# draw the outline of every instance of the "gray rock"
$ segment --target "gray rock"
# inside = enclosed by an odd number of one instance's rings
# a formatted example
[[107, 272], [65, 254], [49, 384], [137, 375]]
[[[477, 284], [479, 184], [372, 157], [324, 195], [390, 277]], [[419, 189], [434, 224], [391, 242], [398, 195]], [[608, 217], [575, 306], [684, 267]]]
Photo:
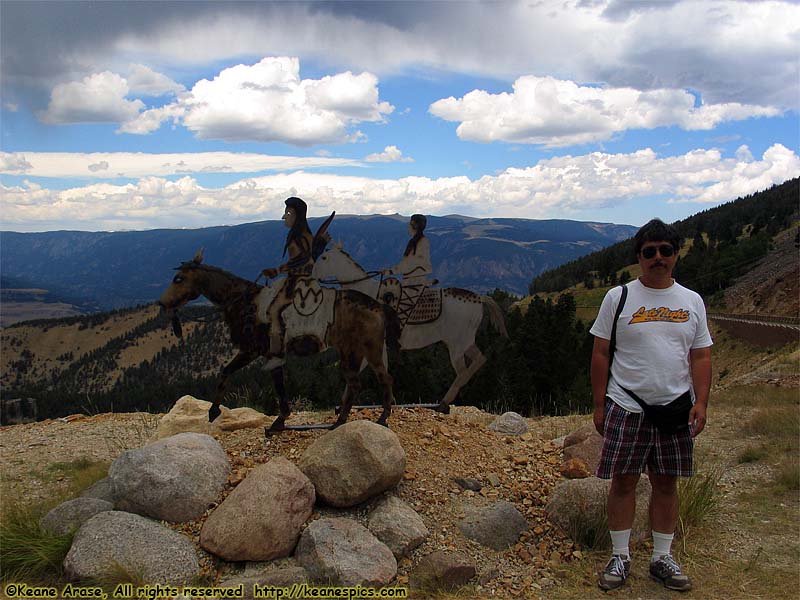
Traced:
[[114, 506], [110, 502], [94, 498], [77, 498], [65, 502], [53, 508], [40, 521], [40, 526], [45, 530], [55, 535], [63, 535], [78, 529], [89, 519], [99, 513], [113, 510]]
[[523, 515], [510, 502], [499, 502], [486, 507], [469, 507], [465, 509], [466, 515], [458, 524], [460, 531], [467, 537], [496, 550], [504, 550], [518, 541], [521, 534], [529, 528], [529, 524]]
[[154, 521], [134, 514], [117, 511], [108, 511], [96, 515], [89, 519], [75, 535], [72, 546], [64, 561], [64, 570], [70, 580], [92, 579], [97, 580], [117, 575], [120, 568], [139, 577], [151, 585], [156, 583], [176, 585], [187, 583], [199, 574], [199, 564], [194, 546], [190, 539]]
[[397, 562], [390, 549], [364, 527], [355, 521], [341, 518], [315, 520], [304, 530], [294, 556], [308, 572], [313, 581], [320, 584], [338, 586], [369, 586], [378, 587], [387, 585], [397, 574]]
[[193, 433], [181, 433], [137, 449], [126, 451], [113, 462], [109, 472], [117, 500], [116, 507], [121, 510], [173, 522], [182, 522], [200, 517], [217, 498], [226, 482], [231, 469], [226, 454], [218, 442], [208, 435]]
[[300, 536], [300, 530], [312, 513], [315, 500], [315, 492], [312, 483], [294, 464], [282, 457], [277, 457], [265, 464], [256, 467], [212, 513], [203, 526], [200, 538], [201, 547], [227, 561], [265, 561], [290, 555], [294, 549]]
[[[593, 538], [593, 544], [598, 540], [608, 542], [606, 508], [608, 491], [610, 487], [610, 480], [603, 480], [596, 477], [590, 477], [582, 479], [561, 480], [554, 488], [545, 508], [548, 518], [563, 529], [572, 539], [581, 543], [587, 543], [587, 535]], [[648, 477], [642, 476], [636, 488], [636, 510], [631, 537], [632, 541], [639, 542], [649, 538], [651, 530], [648, 515], [651, 488]]]
[[478, 492], [483, 488], [479, 481], [469, 478], [455, 478], [454, 481], [460, 487], [465, 490], [469, 490], [471, 491]]
[[441, 591], [452, 592], [465, 585], [476, 575], [476, 566], [469, 558], [458, 553], [447, 553], [439, 551], [423, 557], [410, 575], [410, 586], [414, 589], [429, 592], [436, 592]]
[[526, 421], [520, 414], [513, 412], [506, 412], [499, 416], [489, 425], [489, 429], [502, 434], [513, 435], [521, 435], [528, 432], [528, 426]]
[[335, 507], [344, 508], [356, 505], [395, 486], [402, 478], [406, 464], [406, 455], [396, 434], [387, 428], [367, 420], [358, 420], [346, 424], [317, 439], [303, 454], [298, 465], [314, 484], [318, 498]]
[[498, 487], [501, 485], [501, 481], [499, 476], [495, 473], [489, 473], [486, 477], [490, 485], [494, 487]]
[[583, 439], [575, 438], [568, 446], [569, 435], [565, 441], [565, 446], [563, 452], [564, 465], [571, 460], [577, 460], [581, 461], [585, 464], [587, 473], [595, 473], [599, 464], [602, 449], [604, 440], [602, 436], [598, 434], [592, 424], [591, 429]]
[[570, 433], [563, 438], [563, 448], [565, 449], [571, 446], [581, 443], [593, 435], [599, 435], [596, 430], [592, 421], [590, 421], [578, 429]]
[[105, 477], [94, 484], [85, 490], [80, 495], [80, 497], [93, 498], [104, 500], [113, 504], [115, 504], [116, 500], [112, 481], [109, 477]]
[[290, 588], [295, 584], [309, 583], [310, 581], [307, 571], [301, 567], [284, 567], [284, 568], [268, 570], [258, 575], [248, 577], [246, 576], [238, 576], [222, 581], [219, 587], [235, 587], [242, 583], [244, 590], [244, 595], [241, 597], [247, 600], [255, 600], [253, 589], [253, 585], [286, 588]]
[[370, 514], [367, 528], [382, 542], [387, 545], [397, 559], [408, 555], [428, 537], [429, 532], [419, 514], [406, 503], [394, 496], [390, 496], [380, 501]]

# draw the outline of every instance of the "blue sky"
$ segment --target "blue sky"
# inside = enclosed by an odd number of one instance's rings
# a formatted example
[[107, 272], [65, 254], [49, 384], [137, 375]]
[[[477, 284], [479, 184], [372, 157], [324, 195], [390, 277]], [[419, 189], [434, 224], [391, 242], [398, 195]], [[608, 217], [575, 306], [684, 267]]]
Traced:
[[655, 216], [672, 221], [800, 175], [800, 69], [800, 6], [796, 3], [675, 0], [544, 0], [529, 2], [148, 3], [0, 2], [0, 182], [2, 193], [1, 229], [18, 231], [139, 229], [220, 225], [279, 218], [286, 196], [299, 195], [308, 201], [311, 215], [392, 213], [463, 214], [479, 217], [564, 218], [638, 225]]

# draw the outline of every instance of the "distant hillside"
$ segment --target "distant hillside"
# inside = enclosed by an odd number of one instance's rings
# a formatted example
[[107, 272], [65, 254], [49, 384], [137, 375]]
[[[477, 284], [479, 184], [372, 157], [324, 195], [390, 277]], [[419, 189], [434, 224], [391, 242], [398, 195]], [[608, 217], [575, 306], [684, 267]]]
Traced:
[[[772, 236], [791, 226], [798, 216], [798, 201], [800, 197], [800, 178], [796, 178], [764, 191], [706, 210], [674, 224], [688, 245], [688, 250], [679, 260], [674, 274], [679, 282], [691, 282], [693, 288], [707, 297], [726, 288], [739, 276], [748, 271], [756, 262], [767, 254]], [[619, 271], [636, 262], [631, 241], [626, 240], [544, 272], [533, 279], [529, 287], [529, 293], [556, 292], [584, 282], [590, 285], [596, 280], [604, 284], [616, 283]]]
[[55, 296], [46, 289], [25, 287], [25, 283], [12, 278], [0, 277], [0, 327], [4, 327], [23, 320], [57, 318], [78, 315], [84, 312], [82, 308], [73, 304], [66, 299]]
[[[86, 311], [117, 308], [150, 302], [158, 297], [172, 277], [172, 269], [182, 261], [190, 259], [200, 246], [205, 246], [206, 261], [248, 278], [255, 278], [263, 268], [281, 264], [286, 230], [281, 221], [267, 221], [236, 226], [180, 230], [160, 230], [129, 232], [85, 232], [63, 231], [40, 233], [3, 232], [0, 236], [0, 270], [15, 283], [10, 287], [47, 290], [51, 296], [62, 298]], [[631, 226], [561, 220], [484, 219], [456, 216], [430, 217], [426, 231], [430, 238], [435, 275], [443, 285], [463, 287], [484, 292], [499, 287], [519, 294], [526, 290], [532, 276], [630, 236], [635, 229]], [[344, 216], [338, 215], [329, 231], [366, 269], [377, 269], [398, 263], [407, 242], [406, 216]], [[312, 229], [317, 229], [322, 218], [309, 219]]]

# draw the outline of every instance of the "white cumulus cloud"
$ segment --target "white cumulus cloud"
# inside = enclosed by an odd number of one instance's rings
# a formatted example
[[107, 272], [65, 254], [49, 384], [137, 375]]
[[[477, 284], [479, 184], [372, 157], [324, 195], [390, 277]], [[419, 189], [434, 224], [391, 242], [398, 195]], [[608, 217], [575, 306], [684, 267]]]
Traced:
[[123, 125], [121, 130], [128, 133], [148, 133], [156, 129], [164, 119], [171, 117], [195, 133], [198, 138], [232, 141], [279, 141], [299, 146], [360, 140], [362, 132], [351, 132], [350, 127], [360, 122], [380, 122], [395, 109], [390, 103], [379, 101], [378, 78], [367, 72], [356, 75], [348, 71], [317, 80], [301, 79], [299, 59], [288, 57], [267, 57], [253, 65], [240, 64], [224, 69], [213, 80], [201, 79], [174, 103], [144, 112], [136, 119]]
[[414, 162], [413, 158], [404, 156], [401, 150], [397, 146], [391, 145], [384, 148], [383, 152], [370, 154], [366, 156], [364, 160], [367, 162], [381, 162], [385, 163], [392, 162]]
[[456, 132], [460, 139], [479, 142], [502, 141], [516, 143], [528, 143], [556, 147], [607, 140], [615, 133], [633, 129], [648, 129], [675, 125], [687, 130], [712, 129], [722, 122], [762, 116], [777, 116], [782, 112], [775, 108], [730, 103], [695, 106], [695, 97], [687, 91], [672, 89], [641, 91], [629, 88], [587, 86], [549, 77], [528, 75], [518, 78], [513, 85], [513, 92], [494, 94], [476, 89], [457, 99], [452, 97], [435, 101], [429, 108], [431, 114], [446, 120], [460, 122]]
[[130, 91], [127, 81], [119, 75], [108, 71], [89, 75], [82, 80], [58, 84], [52, 91], [48, 107], [41, 116], [44, 122], [52, 124], [110, 122], [124, 122], [135, 118], [145, 105], [140, 99], [130, 100], [126, 98]]
[[742, 149], [732, 158], [724, 158], [718, 150], [698, 149], [679, 156], [659, 157], [651, 148], [623, 154], [594, 153], [545, 159], [528, 168], [509, 168], [497, 175], [472, 180], [467, 177], [376, 179], [299, 171], [244, 179], [223, 188], [205, 188], [189, 175], [174, 182], [161, 177], [146, 177], [124, 186], [100, 183], [63, 190], [47, 189], [32, 183], [1, 188], [3, 227], [11, 229], [41, 230], [51, 228], [101, 229], [197, 226], [244, 222], [281, 216], [284, 198], [295, 194], [308, 199], [313, 214], [322, 215], [334, 209], [341, 213], [386, 213], [403, 212], [413, 205], [415, 211], [430, 214], [449, 214], [457, 206], [459, 211], [478, 216], [535, 218], [562, 217], [590, 209], [634, 201], [647, 202], [658, 195], [676, 202], [718, 203], [761, 190], [800, 175], [800, 156], [777, 143], [755, 161]]
[[165, 75], [157, 72], [145, 65], [139, 64], [131, 64], [127, 80], [131, 93], [149, 96], [159, 96], [172, 93], [173, 94], [180, 92], [184, 90], [184, 86], [175, 82]]

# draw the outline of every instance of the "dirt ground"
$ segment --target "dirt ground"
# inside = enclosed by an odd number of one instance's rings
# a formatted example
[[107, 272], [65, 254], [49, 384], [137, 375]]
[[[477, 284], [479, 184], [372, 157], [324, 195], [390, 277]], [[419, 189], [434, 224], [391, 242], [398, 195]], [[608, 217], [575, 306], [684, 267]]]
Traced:
[[[596, 573], [607, 559], [605, 551], [590, 551], [572, 542], [546, 520], [543, 507], [552, 488], [559, 481], [560, 447], [553, 441], [590, 420], [588, 415], [529, 419], [530, 433], [520, 437], [504, 437], [486, 429], [494, 416], [470, 407], [459, 407], [447, 416], [422, 409], [396, 409], [390, 421], [408, 455], [408, 466], [403, 480], [393, 492], [418, 510], [432, 535], [410, 558], [400, 561], [397, 585], [408, 584], [408, 573], [421, 556], [436, 550], [461, 551], [475, 560], [481, 581], [448, 598], [605, 598], [596, 585]], [[772, 386], [759, 382], [730, 393], [722, 389], [712, 394], [708, 428], [697, 440], [698, 471], [715, 468], [721, 475], [719, 509], [707, 522], [675, 542], [674, 550], [697, 586], [686, 598], [797, 598], [800, 550], [800, 500], [796, 491], [780, 491], [772, 483], [781, 458], [742, 463], [739, 457], [749, 445], [770, 442], [742, 434], [742, 424], [770, 402]], [[157, 423], [157, 416], [136, 413], [62, 419], [0, 428], [0, 471], [2, 475], [2, 502], [45, 500], [71, 483], [53, 467], [81, 459], [109, 462], [126, 449], [145, 444]], [[466, 539], [455, 526], [467, 504], [483, 504], [501, 500], [512, 502], [528, 519], [532, 528], [516, 546], [500, 553]], [[266, 439], [262, 430], [241, 430], [218, 437], [234, 466], [226, 494], [256, 465], [280, 454], [294, 461], [322, 431], [292, 432]], [[674, 596], [646, 577], [647, 547], [635, 549], [633, 574], [625, 588], [607, 595], [619, 598], [664, 598]], [[222, 563], [201, 551], [204, 573], [218, 581], [235, 573], [241, 566]], [[322, 508], [312, 517], [340, 515], [364, 521], [372, 503], [347, 511]], [[473, 478], [485, 483], [481, 493], [462, 491], [452, 480], [458, 477]], [[202, 519], [175, 527], [197, 541]], [[332, 420], [333, 415], [300, 412], [293, 422]], [[377, 418], [377, 412], [365, 411], [350, 418]], [[487, 484], [490, 473], [498, 476], [498, 486]]]

